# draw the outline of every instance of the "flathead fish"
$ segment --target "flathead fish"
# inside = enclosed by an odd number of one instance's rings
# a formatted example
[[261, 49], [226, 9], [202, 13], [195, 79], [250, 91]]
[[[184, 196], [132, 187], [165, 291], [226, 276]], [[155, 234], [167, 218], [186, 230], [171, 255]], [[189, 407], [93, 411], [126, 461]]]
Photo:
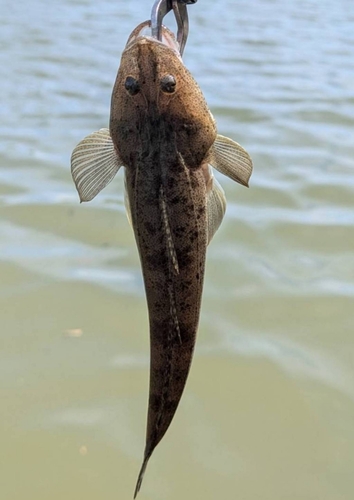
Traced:
[[149, 314], [150, 334], [150, 382], [146, 442], [144, 458], [134, 495], [139, 491], [147, 463], [154, 449], [166, 432], [174, 416], [183, 391], [191, 364], [199, 320], [207, 246], [221, 223], [226, 209], [226, 202], [223, 190], [212, 174], [212, 166], [240, 184], [247, 186], [252, 170], [252, 162], [247, 152], [235, 142], [217, 134], [215, 121], [195, 80], [183, 64], [175, 36], [166, 28], [162, 28], [162, 42], [151, 37], [150, 22], [144, 22], [131, 33], [123, 53], [112, 95], [109, 129], [102, 129], [89, 135], [76, 146], [71, 157], [72, 175], [81, 201], [90, 201], [112, 180], [120, 167], [124, 166], [126, 195], [125, 200], [128, 217], [133, 228], [141, 262]]

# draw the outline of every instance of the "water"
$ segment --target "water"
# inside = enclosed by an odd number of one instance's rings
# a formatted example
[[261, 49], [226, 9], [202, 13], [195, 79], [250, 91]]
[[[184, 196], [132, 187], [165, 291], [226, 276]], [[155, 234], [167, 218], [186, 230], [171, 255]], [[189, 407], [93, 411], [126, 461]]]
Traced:
[[[354, 495], [354, 349], [353, 326], [354, 273], [354, 140], [354, 5], [350, 0], [242, 1], [201, 0], [190, 8], [191, 33], [184, 60], [198, 81], [218, 122], [219, 132], [238, 140], [252, 155], [255, 167], [249, 191], [219, 176], [228, 198], [228, 212], [209, 249], [202, 314], [196, 353], [186, 392], [171, 428], [153, 456], [139, 498], [161, 500], [236, 498], [244, 500], [351, 500]], [[1, 334], [0, 388], [1, 498], [8, 500], [58, 500], [131, 498], [143, 452], [148, 384], [148, 332], [146, 306], [135, 242], [124, 212], [122, 174], [90, 204], [80, 205], [69, 171], [70, 155], [75, 144], [91, 131], [107, 126], [111, 91], [124, 44], [133, 27], [149, 16], [152, 1], [123, 2], [80, 0], [57, 3], [21, 0], [3, 5], [0, 38], [1, 95], [0, 144], [0, 302]]]

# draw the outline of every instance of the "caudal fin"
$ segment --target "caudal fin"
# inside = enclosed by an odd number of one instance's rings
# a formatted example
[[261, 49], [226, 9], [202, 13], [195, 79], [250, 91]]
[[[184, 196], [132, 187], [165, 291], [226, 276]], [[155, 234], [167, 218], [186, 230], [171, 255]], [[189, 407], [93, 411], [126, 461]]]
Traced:
[[141, 486], [144, 476], [147, 466], [149, 460], [152, 454], [153, 450], [150, 450], [147, 454], [145, 451], [144, 458], [139, 474], [135, 490], [134, 495], [134, 499], [135, 499], [141, 487]]

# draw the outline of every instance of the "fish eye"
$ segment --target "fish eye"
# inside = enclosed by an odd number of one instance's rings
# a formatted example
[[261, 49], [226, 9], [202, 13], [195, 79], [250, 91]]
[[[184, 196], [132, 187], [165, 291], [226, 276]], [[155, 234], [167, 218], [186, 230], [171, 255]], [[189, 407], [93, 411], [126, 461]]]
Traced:
[[160, 86], [162, 90], [163, 91], [167, 93], [173, 93], [175, 90], [176, 85], [176, 81], [173, 75], [167, 75], [163, 77], [160, 82]]
[[129, 94], [133, 96], [137, 94], [140, 90], [140, 85], [138, 81], [139, 80], [137, 80], [131, 76], [128, 76], [125, 81], [125, 88], [128, 92]]

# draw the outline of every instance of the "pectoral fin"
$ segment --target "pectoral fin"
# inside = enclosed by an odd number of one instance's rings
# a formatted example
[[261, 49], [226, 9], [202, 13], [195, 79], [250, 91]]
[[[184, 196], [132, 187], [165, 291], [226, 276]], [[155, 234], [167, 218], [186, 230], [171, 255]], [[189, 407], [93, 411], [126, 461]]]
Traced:
[[[210, 188], [209, 192], [207, 192], [207, 211], [208, 233], [208, 244], [209, 244], [220, 225], [223, 219], [226, 209], [226, 200], [224, 192], [221, 186], [211, 172], [210, 172], [211, 176], [211, 181], [209, 182]], [[209, 167], [211, 171], [210, 165]]]
[[252, 161], [249, 155], [239, 144], [232, 140], [221, 135], [218, 135], [212, 147], [211, 154], [209, 161], [211, 165], [219, 171], [233, 180], [243, 185], [248, 187], [248, 182], [253, 170], [253, 166]]
[[71, 171], [81, 202], [92, 200], [113, 178], [122, 165], [122, 163], [115, 149], [108, 129], [104, 128], [89, 135], [80, 142], [75, 148], [71, 157]]

